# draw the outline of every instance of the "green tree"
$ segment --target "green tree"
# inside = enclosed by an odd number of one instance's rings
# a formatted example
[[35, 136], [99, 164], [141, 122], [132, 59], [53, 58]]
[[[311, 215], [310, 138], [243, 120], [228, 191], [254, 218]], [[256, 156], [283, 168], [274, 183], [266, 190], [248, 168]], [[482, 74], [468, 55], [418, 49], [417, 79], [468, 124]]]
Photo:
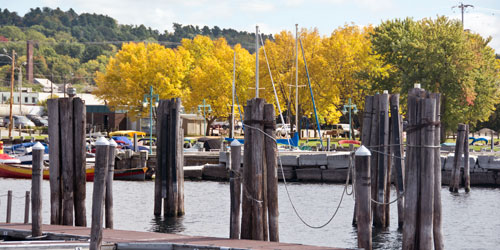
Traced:
[[423, 19], [419, 21], [415, 21], [409, 18], [402, 20], [398, 19], [384, 22], [375, 29], [371, 37], [374, 51], [380, 55], [387, 66], [391, 67], [389, 74], [386, 78], [380, 78], [374, 88], [378, 90], [386, 89], [392, 92], [403, 92], [402, 98], [415, 83], [421, 83], [423, 88], [435, 92], [442, 93], [441, 115], [442, 127], [443, 132], [455, 129], [458, 123], [464, 122], [474, 124], [478, 121], [486, 120], [493, 111], [495, 104], [499, 102], [499, 94], [498, 90], [499, 80], [498, 69], [495, 68], [495, 53], [488, 45], [489, 39], [483, 39], [478, 35], [464, 31], [460, 22], [451, 20], [445, 17], [439, 17], [435, 19]]

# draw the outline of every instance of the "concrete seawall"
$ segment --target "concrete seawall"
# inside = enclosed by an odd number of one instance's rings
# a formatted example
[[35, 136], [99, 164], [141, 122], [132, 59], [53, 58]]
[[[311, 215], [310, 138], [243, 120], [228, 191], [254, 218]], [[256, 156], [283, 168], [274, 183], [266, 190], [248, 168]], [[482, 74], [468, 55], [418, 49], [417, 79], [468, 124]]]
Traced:
[[[280, 157], [284, 175], [287, 181], [310, 182], [333, 183], [341, 183], [345, 182], [349, 165], [349, 152], [306, 152], [281, 152]], [[500, 186], [500, 155], [488, 154], [471, 154], [469, 158], [470, 163], [471, 181], [471, 185]], [[219, 180], [228, 180], [229, 176], [229, 152], [219, 152], [218, 159], [218, 163], [214, 162], [214, 154], [212, 151], [207, 159], [212, 163], [184, 167], [185, 174], [185, 178], [190, 179]], [[453, 154], [445, 154], [441, 154], [441, 161], [443, 185], [448, 185], [453, 165]], [[195, 154], [197, 156], [185, 155], [186, 162], [203, 162], [203, 158], [202, 154]], [[283, 179], [282, 171], [279, 167], [278, 172], [279, 180]], [[196, 161], [188, 159], [191, 157], [196, 157]]]

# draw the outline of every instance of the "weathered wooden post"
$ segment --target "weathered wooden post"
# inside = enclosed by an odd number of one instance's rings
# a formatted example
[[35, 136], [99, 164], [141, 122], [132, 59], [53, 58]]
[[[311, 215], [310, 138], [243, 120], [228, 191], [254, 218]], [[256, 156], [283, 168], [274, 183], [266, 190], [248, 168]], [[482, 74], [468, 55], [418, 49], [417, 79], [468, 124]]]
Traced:
[[408, 120], [409, 124], [407, 130], [407, 157], [405, 182], [406, 180], [404, 221], [403, 230], [403, 242], [402, 249], [443, 249], [441, 229], [441, 213], [440, 188], [440, 182], [436, 180], [435, 172], [441, 171], [439, 155], [439, 138], [440, 132], [436, 132], [439, 128], [439, 122], [440, 118], [439, 109], [439, 95], [426, 92], [418, 86], [417, 88], [410, 90], [408, 97]]
[[154, 214], [157, 215], [161, 214], [162, 203], [161, 199], [163, 198], [164, 207], [163, 205], [164, 216], [172, 217], [184, 215], [184, 195], [183, 191], [184, 187], [183, 174], [183, 133], [181, 127], [180, 111], [181, 103], [180, 97], [168, 100], [160, 100], [157, 115], [157, 162], [155, 188], [155, 197]]
[[[372, 115], [370, 135], [370, 150], [380, 151], [379, 142], [379, 131], [380, 107], [379, 102], [380, 104], [381, 94], [375, 94], [373, 98], [372, 107], [372, 112], [371, 110]], [[370, 169], [371, 176], [371, 180], [373, 180], [371, 188], [371, 195], [372, 199], [376, 200], [378, 196], [377, 182], [378, 172], [378, 157], [380, 156], [378, 152], [374, 152], [370, 158], [370, 163], [371, 171]], [[376, 217], [375, 211], [377, 206], [376, 203], [372, 202], [372, 213], [373, 218], [372, 219], [373, 225], [376, 226], [375, 219], [375, 215]]]
[[50, 169], [51, 207], [51, 224], [73, 225], [73, 221], [76, 226], [86, 226], [86, 210], [85, 205], [86, 191], [85, 187], [86, 183], [86, 146], [85, 137], [86, 117], [85, 105], [81, 99], [70, 97], [70, 98], [48, 99], [50, 151]]
[[31, 198], [30, 191], [26, 191], [25, 198], [25, 211], [24, 220], [24, 224], [28, 224], [29, 222], [30, 206], [30, 200]]
[[231, 160], [230, 183], [231, 208], [230, 219], [230, 239], [240, 239], [240, 218], [241, 196], [241, 173], [240, 169], [241, 165], [241, 143], [235, 138], [231, 144]]
[[355, 189], [356, 197], [355, 195], [356, 206], [358, 242], [358, 247], [367, 250], [372, 250], [372, 237], [371, 214], [371, 185], [370, 162], [371, 153], [365, 146], [361, 146], [355, 153], [355, 164], [356, 172]]
[[420, 139], [420, 130], [416, 129], [420, 122], [418, 111], [418, 98], [425, 90], [418, 88], [414, 88], [409, 91], [408, 97], [407, 114], [408, 118], [407, 141], [406, 168], [405, 181], [406, 187], [405, 192], [404, 213], [403, 240], [402, 249], [418, 249], [418, 246], [415, 247], [417, 227], [419, 182], [419, 178], [418, 174], [420, 167], [420, 149], [418, 146]]
[[62, 216], [61, 190], [60, 186], [61, 180], [60, 170], [61, 166], [61, 159], [60, 150], [61, 144], [59, 130], [60, 132], [59, 121], [59, 103], [58, 99], [47, 99], [47, 106], [49, 118], [48, 120], [49, 124], [48, 129], [49, 138], [50, 142], [49, 147], [49, 159], [50, 165], [49, 172], [50, 184], [51, 216], [50, 223], [53, 225], [62, 223]]
[[392, 132], [391, 141], [392, 146], [391, 149], [392, 155], [394, 156], [391, 161], [394, 163], [394, 167], [396, 171], [396, 185], [397, 197], [400, 197], [397, 202], [398, 208], [398, 228], [402, 228], [404, 219], [403, 215], [404, 207], [404, 198], [400, 196], [404, 193], [404, 176], [403, 178], [404, 161], [402, 155], [403, 150], [402, 139], [402, 122], [400, 113], [399, 108], [399, 94], [393, 94], [390, 98], [391, 126], [391, 134]]
[[106, 184], [106, 178], [107, 174], [109, 149], [108, 150], [109, 143], [104, 137], [100, 137], [95, 143], [96, 147], [96, 158], [95, 165], [94, 184], [92, 204], [92, 219], [91, 226], [90, 249], [93, 250], [97, 250], [101, 249], [102, 239], [103, 212]]
[[463, 154], [464, 147], [465, 133], [466, 125], [464, 124], [459, 124], [458, 127], [458, 133], [457, 137], [456, 142], [453, 166], [452, 173], [450, 179], [450, 185], [449, 190], [452, 192], [458, 192], [460, 184], [461, 167], [463, 160], [462, 156]]
[[6, 223], [11, 223], [11, 219], [12, 203], [12, 190], [8, 190], [7, 195], [7, 202], [6, 219]]
[[81, 226], [86, 227], [87, 223], [85, 199], [86, 199], [86, 109], [84, 101], [79, 98], [72, 98], [73, 108], [73, 124], [74, 146], [72, 145], [74, 160], [74, 192], [75, 226]]
[[[388, 94], [384, 90], [384, 94], [380, 95], [379, 103], [378, 136], [378, 151], [381, 152], [378, 156], [377, 177], [376, 181], [377, 195], [373, 198], [380, 203], [385, 203], [386, 183], [387, 152], [388, 138], [389, 120], [388, 110], [389, 98]], [[381, 204], [377, 204], [375, 205], [373, 222], [375, 227], [382, 228], [387, 227], [386, 210], [389, 206]]]
[[[470, 170], [469, 151], [469, 126], [467, 123], [465, 127], [464, 147], [464, 174], [465, 183], [464, 184], [465, 192], [470, 192]], [[493, 132], [491, 135], [492, 140], [491, 141], [493, 146]]]
[[434, 197], [433, 226], [434, 248], [436, 250], [443, 250], [444, 248], [443, 238], [442, 231], [442, 209], [441, 196], [442, 174], [441, 169], [440, 148], [441, 140], [440, 109], [441, 105], [440, 100], [441, 94], [437, 93], [432, 93], [429, 97], [434, 99], [436, 103], [435, 108], [435, 116], [436, 127], [434, 137]]
[[108, 172], [106, 180], [105, 204], [105, 227], [113, 230], [113, 182], [114, 174], [115, 156], [117, 143], [112, 139], [109, 140], [108, 165]]
[[[373, 113], [372, 108], [374, 97], [372, 96], [366, 96], [365, 99], [365, 105], [363, 113], [363, 122], [361, 134], [361, 139], [362, 145], [368, 146], [368, 147], [372, 145], [370, 143], [372, 124], [371, 125]], [[357, 225], [357, 204], [355, 203], [352, 225], [355, 226]], [[370, 214], [371, 212], [371, 207], [370, 209]]]
[[434, 208], [433, 204], [434, 200], [434, 152], [435, 118], [436, 117], [435, 100], [430, 98], [426, 98], [421, 101], [422, 122], [425, 123], [421, 133], [421, 142], [422, 146], [420, 159], [422, 163], [420, 173], [420, 220], [419, 224], [420, 228], [418, 235], [419, 235], [420, 249], [433, 249], [433, 212]]
[[268, 192], [263, 195], [267, 197], [267, 202], [268, 218], [264, 217], [264, 221], [268, 220], [269, 228], [269, 240], [272, 241], [279, 242], [279, 221], [278, 190], [277, 161], [277, 146], [274, 140], [276, 139], [275, 126], [274, 122], [275, 120], [275, 110], [273, 104], [264, 104], [264, 132], [268, 135], [264, 137], [265, 155], [265, 163], [266, 171], [265, 175], [266, 179], [263, 181], [267, 183], [265, 186]]
[[32, 190], [33, 194], [31, 199], [32, 199], [32, 237], [38, 237], [42, 235], [42, 213], [41, 215], [42, 207], [42, 185], [43, 173], [43, 156], [45, 148], [39, 141], [33, 146], [32, 177]]

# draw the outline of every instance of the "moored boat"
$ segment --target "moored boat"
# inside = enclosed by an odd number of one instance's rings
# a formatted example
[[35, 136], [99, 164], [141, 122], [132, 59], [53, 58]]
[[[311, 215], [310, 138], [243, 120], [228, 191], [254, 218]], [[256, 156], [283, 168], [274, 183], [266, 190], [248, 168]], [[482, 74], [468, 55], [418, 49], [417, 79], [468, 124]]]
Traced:
[[[30, 165], [4, 164], [0, 163], [0, 177], [11, 178], [20, 178], [31, 179], [32, 175], [32, 169]], [[145, 166], [144, 168], [122, 169], [114, 169], [114, 180], [145, 180], [145, 176], [147, 168]], [[94, 168], [86, 168], [86, 181], [93, 181], [94, 177]], [[45, 167], [43, 170], [43, 179], [49, 180], [49, 168]]]

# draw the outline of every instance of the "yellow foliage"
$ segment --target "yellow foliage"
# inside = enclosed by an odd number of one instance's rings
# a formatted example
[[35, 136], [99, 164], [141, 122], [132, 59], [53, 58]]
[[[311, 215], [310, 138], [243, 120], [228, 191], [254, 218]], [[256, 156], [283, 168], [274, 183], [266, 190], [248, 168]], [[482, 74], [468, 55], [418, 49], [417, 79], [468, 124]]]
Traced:
[[254, 74], [253, 67], [255, 60], [246, 50], [237, 45], [232, 49], [223, 37], [213, 41], [209, 37], [201, 36], [197, 36], [193, 40], [183, 39], [181, 48], [189, 52], [194, 58], [193, 64], [186, 83], [189, 87], [190, 91], [190, 95], [184, 103], [185, 109], [196, 113], [198, 105], [202, 104], [203, 100], [211, 106], [212, 112], [208, 114], [207, 119], [212, 121], [216, 118], [226, 118], [230, 116], [232, 97], [233, 61], [234, 52], [236, 52], [236, 93], [239, 99], [240, 105], [244, 106], [249, 97], [248, 84], [253, 82]]
[[109, 106], [114, 110], [118, 109], [127, 110], [131, 117], [137, 117], [147, 113], [147, 110], [142, 108], [142, 103], [144, 94], [149, 94], [150, 86], [153, 86], [154, 93], [159, 94], [160, 99], [164, 99], [176, 97], [183, 97], [190, 92], [184, 87], [183, 82], [190, 64], [192, 60], [187, 52], [181, 49], [177, 50], [169, 49], [157, 44], [131, 43], [123, 45], [122, 49], [110, 60], [106, 68], [106, 73], [98, 72], [96, 78], [97, 88], [94, 92], [95, 95], [106, 101]]

